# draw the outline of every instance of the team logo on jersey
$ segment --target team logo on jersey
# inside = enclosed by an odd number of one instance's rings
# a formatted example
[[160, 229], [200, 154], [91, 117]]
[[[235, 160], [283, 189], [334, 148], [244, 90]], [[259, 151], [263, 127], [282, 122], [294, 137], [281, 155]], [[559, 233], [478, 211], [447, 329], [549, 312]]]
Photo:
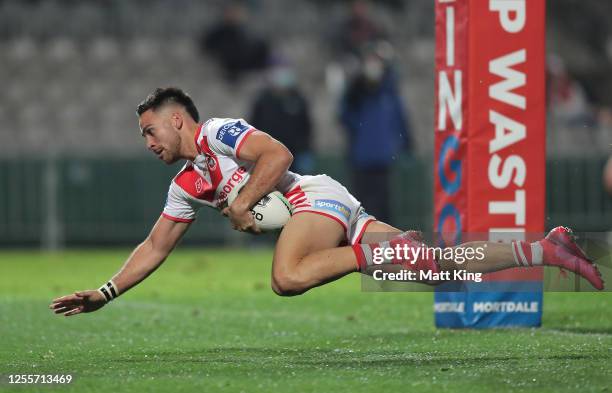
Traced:
[[216, 169], [217, 163], [214, 157], [211, 156], [207, 154], [205, 154], [206, 160], [206, 164], [208, 168], [210, 171], [214, 171]]
[[196, 192], [199, 194], [202, 193], [203, 189], [203, 182], [202, 178], [198, 178], [195, 183]]
[[351, 212], [349, 208], [345, 205], [335, 200], [323, 199], [316, 199], [314, 205], [314, 207], [335, 212], [341, 214], [347, 219], [349, 219]]
[[248, 125], [240, 121], [225, 124], [219, 128], [216, 138], [225, 144], [235, 149], [238, 137], [243, 133], [249, 129]]

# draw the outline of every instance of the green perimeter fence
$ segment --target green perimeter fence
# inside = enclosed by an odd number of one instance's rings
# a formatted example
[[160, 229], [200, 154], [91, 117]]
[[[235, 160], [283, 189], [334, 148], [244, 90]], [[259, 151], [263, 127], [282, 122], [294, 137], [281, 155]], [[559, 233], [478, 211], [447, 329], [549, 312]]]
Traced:
[[[0, 246], [11, 247], [36, 246], [51, 247], [133, 243], [142, 240], [161, 212], [170, 180], [181, 166], [167, 167], [149, 157], [125, 158], [81, 158], [75, 157], [41, 158], [31, 157], [27, 159], [0, 159]], [[603, 191], [601, 180], [606, 157], [550, 158], [547, 163], [547, 226], [568, 225], [583, 231], [608, 231], [612, 226], [612, 198]], [[401, 228], [432, 229], [432, 162], [430, 158], [399, 159], [393, 177], [393, 191], [390, 195], [394, 219], [391, 223]], [[194, 226], [187, 236], [184, 242], [206, 244], [236, 241], [237, 235], [219, 213], [211, 209], [202, 209]], [[317, 158], [316, 173], [325, 173], [350, 186], [346, 163], [341, 158], [322, 156]]]

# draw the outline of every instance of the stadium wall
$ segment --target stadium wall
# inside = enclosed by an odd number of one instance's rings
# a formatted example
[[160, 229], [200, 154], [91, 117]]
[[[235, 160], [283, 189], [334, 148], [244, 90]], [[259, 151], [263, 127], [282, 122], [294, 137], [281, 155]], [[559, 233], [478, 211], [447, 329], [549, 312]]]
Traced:
[[[149, 157], [132, 158], [112, 157], [99, 158], [66, 156], [55, 159], [36, 157], [27, 160], [0, 158], [0, 247], [47, 246], [52, 238], [61, 246], [132, 244], [141, 240], [159, 215], [163, 205], [169, 182], [179, 168], [154, 164]], [[612, 220], [612, 200], [601, 187], [601, 173], [606, 161], [606, 156], [556, 158], [547, 160], [546, 228], [564, 224], [583, 231], [609, 231]], [[393, 224], [401, 228], [431, 231], [432, 192], [431, 157], [400, 160], [393, 176], [392, 208]], [[184, 242], [194, 244], [229, 242], [246, 238], [230, 230], [219, 213], [205, 208]], [[326, 173], [350, 186], [345, 160], [332, 156], [318, 156], [316, 173]], [[49, 186], [49, 177], [56, 177], [56, 187]]]

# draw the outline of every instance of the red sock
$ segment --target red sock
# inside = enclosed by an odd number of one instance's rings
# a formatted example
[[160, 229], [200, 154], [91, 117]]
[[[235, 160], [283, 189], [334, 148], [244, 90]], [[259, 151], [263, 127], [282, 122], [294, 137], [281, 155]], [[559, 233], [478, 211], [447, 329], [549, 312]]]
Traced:
[[530, 243], [523, 241], [513, 241], [511, 245], [515, 263], [520, 267], [529, 267], [542, 265], [543, 259], [543, 250], [541, 244], [538, 242]]
[[366, 257], [365, 256], [361, 244], [355, 244], [351, 246], [356, 257], [357, 269], [360, 271], [364, 271], [367, 265]]

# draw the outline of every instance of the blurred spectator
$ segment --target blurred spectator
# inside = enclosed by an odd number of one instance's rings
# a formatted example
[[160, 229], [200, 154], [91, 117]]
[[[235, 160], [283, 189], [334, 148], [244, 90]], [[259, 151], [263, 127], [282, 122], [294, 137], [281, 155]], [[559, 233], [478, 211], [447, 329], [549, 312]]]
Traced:
[[362, 58], [360, 71], [349, 84], [341, 102], [340, 118], [348, 134], [350, 167], [352, 171], [352, 189], [368, 211], [382, 221], [390, 220], [390, 174], [397, 155], [403, 150], [410, 150], [411, 144], [408, 117], [398, 91], [396, 76], [380, 52], [368, 49]]
[[561, 122], [562, 125], [572, 128], [577, 127], [584, 127], [593, 128], [596, 124], [596, 120], [590, 103], [583, 87], [577, 80], [573, 78], [567, 70], [565, 63], [559, 56], [550, 55], [547, 63], [548, 91], [548, 102], [553, 118]]
[[262, 69], [267, 65], [270, 50], [268, 42], [256, 36], [247, 29], [246, 21], [248, 17], [246, 9], [239, 3], [233, 2], [225, 6], [222, 20], [204, 33], [201, 42], [202, 50], [214, 56], [216, 60], [222, 68], [226, 78], [230, 81], [235, 82], [245, 73], [249, 71]]
[[254, 102], [250, 122], [259, 129], [266, 132], [287, 146], [294, 156], [294, 160], [291, 169], [299, 173], [309, 174], [313, 169], [313, 162], [311, 148], [312, 125], [308, 103], [296, 84], [295, 71], [287, 64], [277, 64], [269, 69], [267, 77], [267, 84], [258, 94]]
[[[612, 2], [591, 0], [576, 2], [576, 0], [555, 0], [554, 3], [547, 3], [547, 46], [552, 50], [561, 54], [573, 77], [579, 80], [591, 102], [597, 106], [612, 106], [612, 74], [610, 70], [612, 66], [612, 26], [609, 21], [612, 14]], [[581, 11], [577, 14], [577, 5]]]
[[373, 19], [371, 15], [370, 5], [368, 1], [364, 0], [357, 0], [352, 3], [350, 15], [341, 25], [341, 29], [337, 41], [338, 48], [341, 54], [358, 54], [360, 49], [367, 44], [385, 38], [383, 30]]
[[608, 193], [611, 197], [612, 195], [612, 156], [610, 156], [604, 168], [603, 173], [603, 184], [604, 188]]

